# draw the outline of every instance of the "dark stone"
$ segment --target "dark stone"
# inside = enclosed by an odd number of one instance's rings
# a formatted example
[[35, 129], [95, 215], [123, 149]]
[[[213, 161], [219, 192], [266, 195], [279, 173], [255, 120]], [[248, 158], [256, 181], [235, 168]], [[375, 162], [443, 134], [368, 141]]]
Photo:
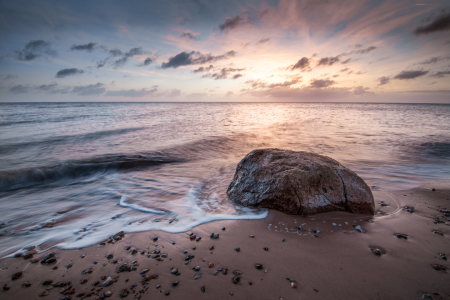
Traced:
[[239, 283], [241, 278], [238, 276], [236, 276], [232, 278], [232, 281], [234, 284], [238, 284]]
[[174, 281], [176, 282], [172, 282], [173, 287], [174, 286], [177, 286], [179, 282], [180, 281]]
[[256, 269], [262, 269], [262, 267], [263, 269], [262, 264], [257, 264], [255, 265]]
[[13, 280], [17, 280], [18, 279], [22, 276], [22, 272], [20, 271], [18, 272], [16, 272], [16, 273], [12, 275], [11, 279]]
[[205, 286], [203, 286], [202, 285], [201, 290], [204, 294], [206, 290], [205, 291]]
[[240, 247], [236, 248], [235, 249], [236, 252], [240, 252]]
[[[244, 206], [261, 207], [279, 210], [286, 213], [304, 215], [332, 211], [345, 211], [362, 214], [374, 214], [374, 198], [368, 185], [355, 173], [331, 158], [311, 153], [276, 149], [262, 149], [253, 151], [245, 156], [238, 164], [233, 180], [228, 187], [227, 194], [230, 200]], [[331, 188], [325, 193], [322, 187], [326, 186]]]

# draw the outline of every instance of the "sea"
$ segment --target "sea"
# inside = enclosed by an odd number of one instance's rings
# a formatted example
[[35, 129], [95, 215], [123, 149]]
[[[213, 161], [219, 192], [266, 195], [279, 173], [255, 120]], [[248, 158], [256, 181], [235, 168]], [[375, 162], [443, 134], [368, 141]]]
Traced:
[[120, 231], [133, 232], [156, 230], [175, 233], [188, 231], [197, 225], [217, 220], [248, 219], [263, 219], [269, 214], [266, 209], [245, 208], [230, 202], [225, 193], [233, 177], [237, 163], [251, 150], [265, 148], [275, 148], [314, 152], [335, 159], [361, 176], [374, 191], [411, 189], [431, 180], [450, 179], [450, 105], [438, 104], [303, 103], [0, 103], [0, 257], [11, 255], [25, 247], [35, 246], [41, 251], [52, 247], [79, 248], [95, 244]]

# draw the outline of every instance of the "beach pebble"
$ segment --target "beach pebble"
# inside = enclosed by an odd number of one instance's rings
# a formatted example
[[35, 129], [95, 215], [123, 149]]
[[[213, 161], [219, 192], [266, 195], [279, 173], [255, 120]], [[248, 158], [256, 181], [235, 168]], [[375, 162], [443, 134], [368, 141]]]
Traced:
[[212, 262], [211, 261], [208, 265], [209, 268], [211, 268], [215, 266], [216, 265]]
[[44, 291], [37, 296], [41, 297], [44, 297], [49, 295], [49, 292], [46, 290]]
[[126, 271], [130, 272], [131, 271], [131, 267], [129, 266], [125, 263], [121, 265], [120, 265], [117, 271], [118, 273], [122, 272], [126, 272]]
[[165, 294], [166, 296], [170, 295], [170, 291], [166, 291]]
[[230, 295], [233, 296], [235, 294], [232, 292], [230, 292]]
[[223, 226], [222, 231], [225, 231], [226, 228], [224, 227]]
[[48, 222], [41, 227], [45, 228], [51, 228], [53, 227], [55, 222], [51, 220], [51, 221]]
[[373, 248], [372, 253], [378, 256], [381, 256], [382, 254], [382, 252], [378, 249], [374, 249]]
[[241, 278], [238, 276], [236, 276], [232, 278], [232, 282], [235, 284], [238, 284], [240, 282]]
[[262, 264], [255, 264], [255, 268], [258, 269], [262, 269], [263, 268]]
[[110, 260], [113, 259], [113, 254], [109, 254], [105, 257]]
[[193, 270], [198, 271], [201, 269], [199, 268], [201, 267], [197, 266], [193, 268]]
[[214, 246], [210, 246], [209, 249], [210, 250], [214, 250]]
[[113, 285], [113, 279], [110, 277], [108, 277], [101, 285], [101, 287], [106, 287], [111, 285], [112, 283]]
[[171, 272], [171, 274], [173, 274], [177, 276], [181, 275], [182, 274], [178, 272], [178, 269], [173, 269]]
[[213, 239], [215, 239], [219, 238], [219, 234], [211, 233], [210, 237]]
[[145, 269], [141, 271], [140, 274], [141, 275], [142, 275], [150, 271], [150, 269]]
[[110, 297], [112, 296], [112, 292], [110, 291], [108, 291], [104, 293], [104, 296], [109, 298]]
[[399, 238], [407, 239], [407, 235], [403, 234], [396, 234], [396, 237]]
[[360, 225], [356, 225], [356, 226], [353, 225], [352, 227], [359, 232], [363, 233], [364, 231], [361, 227]]
[[183, 254], [187, 254], [188, 252], [189, 251], [185, 250], [184, 249]]
[[282, 242], [285, 242], [285, 239], [283, 237]]
[[157, 242], [158, 238], [159, 237], [155, 237], [151, 240], [154, 242]]
[[65, 266], [68, 270], [70, 268], [74, 265], [71, 264], [67, 264], [69, 265]]
[[3, 286], [3, 290], [6, 291], [10, 289], [10, 287], [6, 284]]
[[227, 268], [224, 268], [222, 271], [223, 276], [224, 275], [227, 275]]
[[133, 255], [139, 252], [138, 251], [138, 250], [133, 248], [131, 251], [132, 256]]
[[427, 294], [423, 294], [422, 299], [432, 299], [431, 295]]
[[248, 282], [248, 283], [251, 287], [252, 283], [252, 282]]
[[84, 284], [89, 280], [85, 279], [81, 279], [83, 280], [80, 280], [80, 284]]
[[32, 263], [38, 263], [40, 259], [38, 258], [34, 258], [29, 261]]
[[204, 294], [206, 290], [205, 291], [205, 286], [203, 286], [202, 285], [201, 290]]
[[256, 236], [252, 235], [249, 235], [250, 238], [254, 238]]
[[129, 292], [128, 290], [123, 290], [120, 294], [120, 298], [124, 298], [128, 296]]
[[47, 286], [51, 284], [52, 284], [53, 281], [51, 280], [47, 280], [42, 283], [43, 286]]
[[20, 278], [22, 276], [22, 272], [20, 271], [15, 273], [14, 273], [11, 278], [12, 280], [16, 280]]
[[269, 251], [269, 248], [267, 247], [262, 248], [266, 251]]
[[194, 277], [195, 280], [200, 278], [203, 276], [200, 274], [196, 274]]
[[446, 256], [444, 255], [446, 254], [440, 253], [439, 254], [440, 258], [444, 260], [447, 260]]
[[195, 240], [196, 239], [196, 235], [191, 235], [190, 238], [190, 240]]
[[192, 259], [196, 256], [193, 255], [189, 255], [184, 259], [187, 261]]
[[236, 252], [240, 252], [240, 247], [236, 248], [235, 249]]
[[28, 282], [24, 282], [20, 285], [23, 287], [30, 287], [31, 285], [32, 284]]
[[431, 191], [436, 191], [436, 189], [434, 188], [432, 188]]
[[444, 270], [445, 272], [446, 268], [446, 267], [442, 265], [436, 264], [432, 265], [432, 267], [436, 270]]
[[290, 282], [291, 288], [297, 288], [297, 284], [295, 282], [292, 281]]
[[177, 286], [179, 283], [179, 281], [174, 281], [176, 282], [172, 282], [172, 286]]
[[201, 237], [197, 237], [196, 240], [198, 243], [201, 239]]

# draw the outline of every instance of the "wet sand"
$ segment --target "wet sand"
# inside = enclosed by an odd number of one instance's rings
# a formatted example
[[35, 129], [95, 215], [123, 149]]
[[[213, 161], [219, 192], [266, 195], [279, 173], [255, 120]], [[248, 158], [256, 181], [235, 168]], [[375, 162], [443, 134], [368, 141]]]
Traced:
[[[406, 191], [384, 192], [374, 192], [377, 211], [375, 217], [338, 212], [320, 214], [306, 218], [271, 211], [265, 220], [218, 221], [201, 225], [186, 233], [172, 234], [156, 231], [125, 234], [121, 240], [76, 250], [63, 250], [55, 248], [35, 255], [40, 258], [53, 251], [58, 259], [55, 263], [45, 265], [22, 258], [1, 259], [0, 284], [10, 289], [0, 291], [1, 299], [39, 299], [41, 293], [48, 294], [41, 299], [80, 299], [84, 297], [91, 299], [103, 298], [118, 299], [128, 291], [127, 299], [367, 299], [450, 299], [450, 262], [441, 258], [440, 253], [450, 257], [450, 216], [438, 210], [450, 210], [450, 182], [432, 182], [421, 188]], [[117, 272], [124, 263], [137, 270]], [[99, 286], [106, 280], [101, 277], [113, 279], [113, 283], [105, 287]], [[20, 270], [22, 274], [18, 280], [12, 280], [11, 276]], [[216, 240], [210, 237], [211, 233], [220, 234]], [[382, 255], [374, 255], [373, 249], [379, 249]], [[82, 275], [82, 271], [90, 269], [92, 273]], [[43, 282], [52, 280], [51, 284], [43, 287]], [[53, 287], [59, 283], [67, 284], [63, 287]], [[150, 269], [144, 275], [140, 274], [143, 269]], [[187, 255], [194, 255], [186, 264]], [[191, 239], [191, 233], [201, 240]], [[262, 269], [256, 269], [256, 264], [262, 264]], [[402, 233], [408, 238], [396, 237]], [[201, 278], [193, 279], [197, 274], [201, 274]], [[197, 266], [201, 267], [199, 271], [192, 270]], [[32, 284], [26, 288], [25, 282]], [[435, 270], [442, 267], [448, 270]], [[134, 248], [138, 253], [132, 254]]]

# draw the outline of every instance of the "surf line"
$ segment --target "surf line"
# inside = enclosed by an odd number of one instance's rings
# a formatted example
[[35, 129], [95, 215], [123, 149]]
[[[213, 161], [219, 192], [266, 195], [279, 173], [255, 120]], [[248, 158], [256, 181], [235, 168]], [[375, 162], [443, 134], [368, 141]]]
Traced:
[[150, 209], [139, 206], [140, 205], [126, 203], [126, 196], [125, 198], [122, 194], [120, 201], [119, 200], [119, 204], [121, 207], [125, 207], [132, 208], [132, 209], [144, 212], [156, 214], [166, 214], [166, 212], [158, 210]]

